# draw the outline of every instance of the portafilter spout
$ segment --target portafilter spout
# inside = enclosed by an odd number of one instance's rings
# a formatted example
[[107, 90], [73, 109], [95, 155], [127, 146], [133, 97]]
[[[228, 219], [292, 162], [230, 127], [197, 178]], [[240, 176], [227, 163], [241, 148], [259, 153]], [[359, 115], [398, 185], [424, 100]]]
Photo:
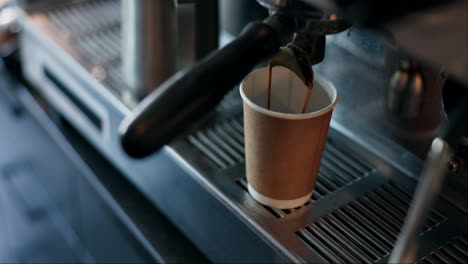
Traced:
[[349, 28], [351, 24], [347, 21], [341, 18], [334, 12], [321, 9], [317, 9], [301, 1], [289, 0], [256, 0], [262, 5], [268, 8], [272, 14], [279, 14], [295, 17], [298, 30], [295, 34], [291, 42], [285, 46], [280, 48], [277, 54], [269, 60], [269, 66], [273, 67], [278, 66], [282, 66], [287, 68], [293, 72], [308, 86], [313, 82], [313, 73], [310, 67], [319, 63], [324, 59], [326, 42], [326, 35], [338, 33]]

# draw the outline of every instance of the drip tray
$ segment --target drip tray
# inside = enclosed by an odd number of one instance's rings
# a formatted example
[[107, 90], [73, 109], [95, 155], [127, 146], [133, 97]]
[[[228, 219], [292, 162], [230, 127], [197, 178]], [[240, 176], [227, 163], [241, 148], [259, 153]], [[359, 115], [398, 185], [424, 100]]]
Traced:
[[[259, 204], [248, 194], [245, 177], [243, 123], [241, 115], [230, 119], [217, 122], [190, 135], [173, 146], [174, 150], [215, 188], [221, 191], [238, 216], [244, 219], [256, 233], [270, 241], [271, 245], [281, 251], [287, 256], [293, 256], [292, 261], [344, 263], [371, 263], [387, 261], [402, 226], [411, 201], [416, 182], [341, 134], [335, 128], [331, 128], [322, 160], [317, 183], [311, 199], [302, 206], [295, 208], [280, 210]], [[456, 208], [441, 198], [430, 212], [419, 238], [421, 242], [419, 258], [424, 263], [437, 263], [440, 259], [452, 263], [466, 263], [468, 259], [466, 239], [468, 217]]]

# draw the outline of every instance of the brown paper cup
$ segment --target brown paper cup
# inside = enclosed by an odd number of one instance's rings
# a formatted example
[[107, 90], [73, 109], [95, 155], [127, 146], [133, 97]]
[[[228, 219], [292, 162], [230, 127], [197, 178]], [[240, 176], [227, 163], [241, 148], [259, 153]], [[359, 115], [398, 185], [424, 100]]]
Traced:
[[338, 101], [338, 96], [335, 87], [321, 75], [315, 74], [314, 86], [305, 114], [300, 114], [306, 96], [307, 88], [295, 74], [283, 67], [274, 67], [272, 74], [271, 109], [267, 110], [268, 86], [268, 73], [266, 68], [255, 71], [246, 77], [240, 85], [240, 93], [243, 99], [245, 139], [246, 171], [249, 193], [260, 203], [280, 209], [299, 207], [310, 199], [316, 180], [331, 118], [333, 109]]

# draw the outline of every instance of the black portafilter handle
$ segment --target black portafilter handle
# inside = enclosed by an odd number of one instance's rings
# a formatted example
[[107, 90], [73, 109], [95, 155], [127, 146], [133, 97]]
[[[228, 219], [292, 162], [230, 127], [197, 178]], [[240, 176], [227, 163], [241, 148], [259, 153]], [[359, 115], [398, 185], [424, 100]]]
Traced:
[[216, 107], [226, 93], [234, 87], [260, 61], [274, 54], [279, 48], [281, 44], [281, 39], [284, 35], [284, 27], [278, 27], [279, 23], [275, 20], [268, 22], [252, 22], [245, 27], [239, 37], [223, 48], [209, 55], [186, 70], [176, 74], [158, 87], [139, 104], [132, 113], [123, 120], [119, 129], [123, 149], [131, 156], [137, 158], [144, 157], [156, 151], [189, 128], [194, 123]]

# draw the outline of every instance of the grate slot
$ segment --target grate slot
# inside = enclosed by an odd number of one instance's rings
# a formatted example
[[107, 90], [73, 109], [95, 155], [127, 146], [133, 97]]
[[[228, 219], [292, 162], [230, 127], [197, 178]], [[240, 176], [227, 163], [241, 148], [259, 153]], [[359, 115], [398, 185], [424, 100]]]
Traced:
[[359, 199], [360, 204], [359, 205], [362, 211], [363, 209], [368, 214], [372, 214], [376, 216], [377, 221], [383, 223], [391, 236], [396, 238], [399, 232], [400, 227], [404, 222], [396, 218], [392, 215], [393, 211], [389, 208], [385, 208], [385, 204], [379, 203], [375, 203], [370, 200], [366, 197], [364, 197]]
[[231, 121], [231, 125], [236, 129], [237, 129], [237, 131], [243, 135], [244, 135], [244, 131], [243, 124], [239, 119], [234, 119]]
[[403, 218], [404, 219], [406, 215], [406, 210], [407, 212], [408, 206], [404, 203], [403, 203], [394, 197], [390, 196], [393, 194], [387, 192], [384, 188], [378, 188], [374, 193], [381, 199], [392, 205], [392, 207], [396, 209]]
[[324, 259], [328, 262], [331, 263], [341, 263], [342, 261], [331, 251], [316, 239], [307, 232], [303, 230], [298, 230], [300, 231], [296, 231], [296, 233], [300, 239], [301, 239], [315, 251]]
[[316, 183], [316, 185], [318, 185], [322, 186], [323, 189], [327, 191], [327, 193], [331, 193], [338, 189], [337, 187], [332, 184], [326, 179], [322, 178], [318, 175]]
[[340, 230], [336, 229], [327, 222], [325, 218], [321, 221], [316, 223], [318, 227], [322, 229], [325, 233], [337, 243], [341, 245], [341, 247], [348, 251], [354, 258], [358, 260], [359, 263], [371, 263], [372, 261], [367, 254], [362, 251], [359, 247], [357, 247], [343, 236], [339, 231]]
[[352, 167], [358, 171], [362, 174], [365, 174], [370, 172], [373, 170], [371, 166], [366, 165], [361, 161], [357, 159], [353, 159], [353, 158], [346, 155], [333, 144], [332, 145], [332, 141], [330, 141], [326, 146], [326, 150], [330, 152], [330, 154], [332, 154], [338, 157], [342, 160], [346, 162], [348, 165]]
[[224, 130], [222, 129], [218, 126], [219, 127], [215, 127], [216, 133], [224, 140], [236, 150], [237, 152], [242, 154], [242, 155], [246, 154], [244, 152], [244, 148], [243, 144], [237, 141], [232, 137]]
[[[454, 263], [461, 264], [468, 263], [468, 253], [466, 250], [466, 246], [463, 241], [463, 237], [467, 235], [467, 232], [456, 237], [444, 245], [433, 251], [427, 256], [421, 258], [420, 263]], [[465, 247], [465, 249], [462, 248]]]
[[334, 167], [342, 173], [352, 177], [351, 178], [354, 180], [358, 178], [361, 173], [360, 172], [355, 170], [354, 168], [344, 164], [339, 158], [332, 156], [330, 157], [329, 151], [325, 151], [322, 160], [324, 160], [335, 166], [332, 167]]
[[456, 256], [457, 259], [461, 259], [460, 262], [461, 263], [465, 262], [466, 264], [468, 261], [468, 254], [459, 249], [457, 245], [457, 241], [455, 239], [455, 241], [450, 243], [447, 245], [447, 249], [449, 250], [452, 255]]
[[397, 200], [404, 205], [405, 208], [409, 207], [409, 203], [410, 199], [404, 194], [401, 192], [400, 192], [389, 184], [390, 185], [385, 185], [380, 188], [381, 189], [388, 193], [389, 195], [393, 197]]
[[340, 181], [341, 182], [341, 186], [344, 186], [351, 181], [352, 181], [352, 179], [346, 178], [344, 178], [344, 176], [331, 167], [330, 166], [327, 162], [324, 162], [324, 160], [322, 160], [320, 168], [321, 171], [325, 174], [332, 178], [334, 178]]
[[306, 230], [314, 237], [318, 240], [338, 257], [343, 261], [340, 262], [349, 263], [356, 263], [359, 261], [347, 252], [345, 248], [344, 248], [339, 244], [331, 237], [320, 228], [318, 223], [313, 223], [313, 224], [305, 227], [305, 231]]
[[431, 210], [430, 215], [429, 213], [429, 218], [430, 220], [435, 222], [440, 223], [446, 220], [447, 218], [442, 215], [441, 213], [435, 210]]
[[215, 154], [201, 142], [196, 138], [193, 136], [189, 136], [188, 139], [195, 147], [203, 153], [209, 158], [216, 164], [220, 167], [224, 169], [228, 167], [228, 165], [223, 161]]
[[235, 129], [227, 123], [223, 123], [222, 125], [221, 123], [220, 130], [221, 128], [221, 127], [234, 139], [240, 144], [242, 145], [242, 148], [244, 148], [244, 138], [243, 134], [242, 134]]
[[401, 194], [404, 198], [405, 201], [411, 201], [412, 197], [412, 194], [406, 190], [405, 189], [394, 182], [392, 181], [390, 181], [388, 185], [386, 185], [387, 188], [391, 188], [395, 190], [396, 192]]
[[331, 182], [333, 182], [335, 185], [340, 187], [340, 188], [345, 185], [346, 185], [346, 181], [345, 181], [338, 177], [333, 177], [333, 173], [332, 175], [324, 166], [321, 166], [319, 172], [319, 179], [321, 178], [325, 178]]
[[346, 160], [342, 159], [342, 157], [338, 155], [336, 155], [326, 148], [324, 152], [323, 158], [330, 160], [330, 161], [335, 163], [341, 168], [345, 171], [349, 172], [349, 173], [357, 178], [362, 174], [364, 174], [367, 172], [362, 172], [349, 164]]
[[442, 248], [438, 250], [440, 251], [439, 252], [446, 256], [450, 259], [449, 263], [467, 263], [462, 258], [457, 255], [452, 251], [447, 248]]
[[419, 263], [457, 263], [461, 264], [468, 263], [468, 253], [467, 249], [466, 244], [463, 238], [467, 236], [467, 232], [456, 237], [444, 245], [433, 251], [427, 256], [422, 258]]
[[[398, 218], [401, 226], [405, 219], [407, 211], [409, 207], [405, 206], [396, 199], [386, 193], [383, 188], [380, 188], [372, 194], [368, 198], [377, 199], [385, 203], [387, 207], [392, 207], [393, 209], [391, 212], [394, 217]], [[439, 221], [434, 220], [430, 213], [423, 228], [424, 232], [430, 230], [434, 226], [438, 225]], [[436, 213], [436, 210], [432, 210], [433, 213]]]
[[213, 141], [208, 138], [204, 132], [197, 132], [195, 136], [199, 139], [198, 140], [205, 144], [208, 148], [221, 158], [226, 161], [228, 166], [235, 164], [235, 160], [229, 156], [226, 152], [221, 149], [219, 145], [215, 144]]
[[329, 179], [325, 176], [319, 171], [318, 175], [317, 182], [320, 182], [325, 186], [332, 192], [340, 188], [341, 187], [334, 182]]
[[355, 180], [355, 178], [345, 171], [344, 171], [338, 166], [333, 162], [325, 158], [322, 158], [321, 162], [321, 166], [324, 166], [331, 171], [336, 175], [338, 175], [347, 183], [351, 182]]
[[188, 137], [189, 141], [199, 150], [210, 158], [218, 166], [223, 169], [233, 166], [244, 161], [243, 135], [239, 130], [235, 128], [235, 119], [233, 119], [213, 127], [202, 130]]
[[247, 184], [245, 179], [236, 179], [235, 181], [241, 188], [247, 192], [248, 192]]
[[315, 185], [314, 191], [316, 192], [322, 197], [326, 196], [328, 193], [324, 188], [319, 182], [316, 182], [316, 187]]
[[277, 218], [282, 218], [285, 216], [281, 213], [282, 212], [274, 208], [268, 206], [262, 205], [264, 208]]
[[458, 252], [467, 258], [468, 258], [468, 250], [463, 248], [460, 244], [454, 243], [451, 245], [454, 249], [454, 250]]
[[321, 197], [319, 195], [318, 196], [316, 192], [313, 192], [312, 195], [311, 199], [312, 201], [316, 201], [320, 199]]
[[424, 258], [424, 260], [423, 258], [421, 262], [425, 264], [433, 264], [435, 263], [431, 261], [426, 258]]
[[351, 203], [345, 207], [344, 210], [349, 215], [362, 224], [377, 235], [381, 239], [386, 242], [389, 247], [392, 247], [396, 236], [386, 223], [382, 221], [379, 217], [371, 213], [360, 205], [356, 203]]
[[[455, 242], [457, 243], [453, 243], [453, 246], [464, 255], [468, 257], [468, 247], [465, 239], [462, 238], [464, 237], [458, 237], [458, 238]], [[466, 236], [466, 234], [463, 235]]]
[[440, 251], [439, 250], [438, 254], [431, 253], [430, 258], [434, 259], [437, 263], [452, 263], [452, 261], [451, 261], [441, 254], [440, 255]]
[[[399, 186], [393, 182], [381, 187], [380, 189], [383, 190], [389, 194], [389, 196], [403, 204], [405, 209], [403, 210], [405, 211], [404, 215], [406, 215], [406, 212], [410, 206], [411, 201], [413, 196], [406, 190]], [[436, 210], [432, 209], [428, 215], [426, 224], [424, 228], [426, 231], [430, 228], [448, 219], [445, 217]]]
[[372, 246], [362, 239], [362, 238], [355, 234], [348, 228], [344, 225], [337, 219], [334, 216], [330, 215], [325, 217], [324, 221], [326, 221], [332, 228], [336, 229], [339, 233], [343, 235], [343, 240], [347, 240], [346, 239], [350, 240], [351, 244], [352, 244], [359, 248], [359, 250], [368, 256], [368, 258], [374, 261], [378, 260], [378, 255], [381, 255], [374, 249], [375, 245]]
[[216, 143], [227, 153], [232, 157], [233, 157], [235, 161], [239, 160], [242, 161], [244, 160], [243, 155], [243, 154], [238, 152], [231, 146], [225, 141], [222, 139], [215, 133], [211, 130], [207, 130], [206, 132], [206, 136], [209, 137], [210, 140]]
[[293, 213], [292, 212], [292, 210], [288, 209], [281, 209], [281, 211], [282, 211], [287, 214]]
[[369, 232], [364, 224], [364, 229], [361, 223], [355, 221], [343, 212], [340, 210], [332, 213], [331, 215], [350, 230], [352, 230], [355, 234], [363, 239], [377, 251], [382, 255], [386, 255], [392, 247], [387, 245], [378, 239], [378, 235], [374, 234], [374, 232]]

